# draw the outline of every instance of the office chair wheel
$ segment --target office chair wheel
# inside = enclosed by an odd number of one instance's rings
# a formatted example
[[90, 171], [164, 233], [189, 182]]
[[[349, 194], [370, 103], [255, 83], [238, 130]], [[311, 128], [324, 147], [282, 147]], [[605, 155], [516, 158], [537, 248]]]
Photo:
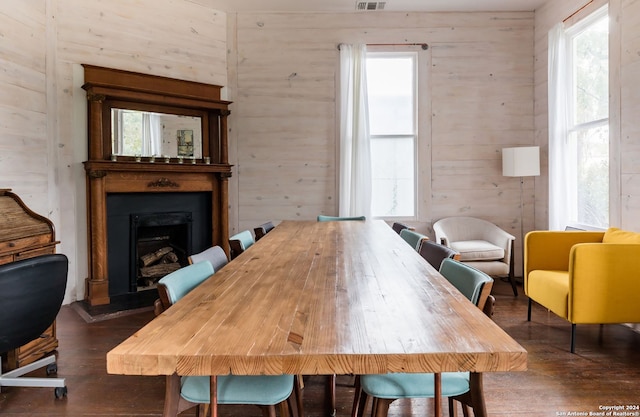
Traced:
[[57, 374], [57, 365], [56, 363], [52, 363], [46, 366], [46, 374], [48, 375]]
[[65, 386], [63, 387], [56, 387], [54, 392], [56, 400], [67, 396], [67, 387]]

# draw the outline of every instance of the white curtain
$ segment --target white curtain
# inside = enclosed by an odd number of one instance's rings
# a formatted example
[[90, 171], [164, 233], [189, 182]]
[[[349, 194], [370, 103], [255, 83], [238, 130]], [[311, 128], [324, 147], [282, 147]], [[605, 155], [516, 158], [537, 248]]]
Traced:
[[372, 184], [371, 161], [369, 134], [369, 121], [367, 97], [366, 60], [366, 45], [348, 45], [342, 44], [340, 48], [340, 100], [341, 105], [340, 120], [340, 166], [339, 199], [339, 216], [358, 216], [362, 215], [371, 218], [371, 196]]
[[142, 116], [142, 155], [145, 156], [154, 156], [152, 155], [160, 156], [161, 154], [162, 133], [161, 116], [157, 114], [144, 112]]
[[574, 160], [570, 156], [568, 138], [568, 101], [570, 88], [568, 76], [568, 61], [565, 29], [563, 23], [559, 23], [551, 29], [548, 35], [549, 47], [548, 91], [549, 119], [549, 230], [564, 230], [568, 223], [570, 206], [570, 194], [576, 192], [568, 188], [570, 172], [576, 172], [570, 168]]

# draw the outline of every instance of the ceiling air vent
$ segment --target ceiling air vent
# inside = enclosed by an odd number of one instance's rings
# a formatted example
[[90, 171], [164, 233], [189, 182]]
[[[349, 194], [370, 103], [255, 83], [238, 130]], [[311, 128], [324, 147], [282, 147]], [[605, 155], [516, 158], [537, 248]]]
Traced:
[[382, 1], [378, 2], [374, 1], [357, 1], [356, 4], [356, 10], [361, 11], [369, 11], [382, 10], [385, 8], [386, 2]]

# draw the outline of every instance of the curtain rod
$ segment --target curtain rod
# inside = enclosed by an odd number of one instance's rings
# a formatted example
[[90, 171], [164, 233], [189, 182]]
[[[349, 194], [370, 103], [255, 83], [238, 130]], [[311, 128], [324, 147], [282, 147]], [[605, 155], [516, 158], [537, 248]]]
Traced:
[[591, 0], [588, 2], [573, 13], [563, 20], [563, 23], [570, 19], [583, 10], [587, 7], [592, 3], [595, 1], [593, 0]]
[[[365, 44], [368, 46], [420, 46], [424, 50], [428, 50], [429, 46], [428, 44], [424, 43], [372, 43], [370, 44]], [[341, 43], [337, 45], [339, 51], [342, 44], [342, 43]]]

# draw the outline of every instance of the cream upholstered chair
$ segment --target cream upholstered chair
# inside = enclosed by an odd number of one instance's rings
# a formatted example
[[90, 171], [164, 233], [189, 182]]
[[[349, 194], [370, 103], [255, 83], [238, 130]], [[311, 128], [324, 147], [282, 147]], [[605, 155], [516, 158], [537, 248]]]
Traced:
[[514, 245], [515, 237], [489, 221], [472, 217], [448, 217], [436, 221], [433, 225], [436, 241], [460, 253], [459, 260], [484, 272], [492, 277], [508, 277], [511, 284], [514, 295], [518, 295], [514, 274]]

